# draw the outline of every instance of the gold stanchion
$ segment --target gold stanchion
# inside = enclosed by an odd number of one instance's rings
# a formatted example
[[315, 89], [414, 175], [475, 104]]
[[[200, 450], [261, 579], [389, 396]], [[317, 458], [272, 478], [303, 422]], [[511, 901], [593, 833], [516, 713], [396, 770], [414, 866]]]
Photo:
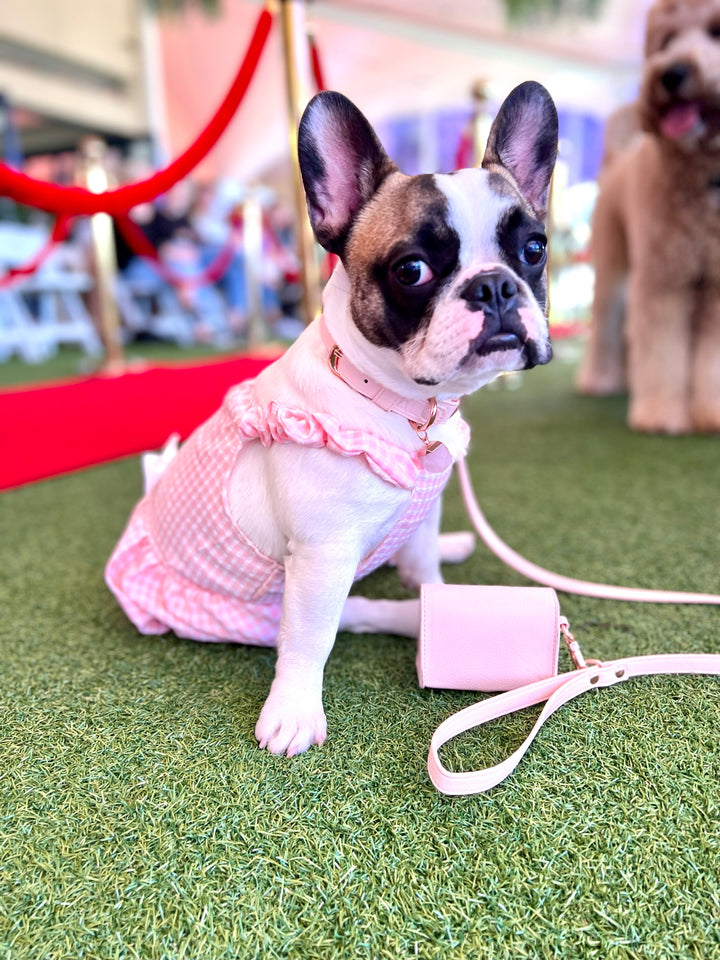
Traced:
[[316, 242], [308, 218], [303, 185], [299, 166], [297, 144], [297, 128], [303, 110], [309, 99], [308, 89], [310, 72], [309, 51], [306, 28], [304, 0], [280, 0], [289, 124], [289, 140], [293, 173], [298, 245], [300, 258], [303, 293], [303, 310], [305, 323], [309, 324], [320, 311], [320, 281]]
[[247, 294], [247, 339], [249, 347], [255, 349], [267, 340], [267, 327], [263, 310], [261, 270], [263, 257], [263, 238], [262, 209], [256, 191], [249, 190], [242, 207], [243, 229], [244, 265]]
[[[125, 364], [120, 332], [120, 320], [115, 295], [117, 263], [112, 219], [108, 214], [99, 213], [90, 217], [93, 267], [95, 286], [94, 294], [97, 307], [100, 334], [105, 350], [105, 370], [112, 373], [122, 371]], [[109, 180], [105, 166], [105, 143], [97, 137], [88, 137], [80, 146], [83, 162], [83, 180], [88, 190], [99, 194], [109, 188]]]
[[472, 136], [474, 148], [474, 166], [479, 166], [483, 158], [491, 125], [491, 119], [488, 114], [487, 109], [488, 98], [485, 80], [478, 80], [472, 85], [471, 94], [473, 103], [472, 126]]

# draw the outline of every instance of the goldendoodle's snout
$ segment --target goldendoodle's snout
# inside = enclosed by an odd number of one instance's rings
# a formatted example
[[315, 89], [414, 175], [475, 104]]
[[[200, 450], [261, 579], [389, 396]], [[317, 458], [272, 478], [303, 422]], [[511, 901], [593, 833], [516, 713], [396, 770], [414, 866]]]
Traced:
[[694, 77], [694, 66], [690, 62], [684, 61], [678, 61], [667, 67], [659, 76], [659, 83], [663, 89], [672, 95], [676, 95], [680, 94], [684, 86], [689, 86]]

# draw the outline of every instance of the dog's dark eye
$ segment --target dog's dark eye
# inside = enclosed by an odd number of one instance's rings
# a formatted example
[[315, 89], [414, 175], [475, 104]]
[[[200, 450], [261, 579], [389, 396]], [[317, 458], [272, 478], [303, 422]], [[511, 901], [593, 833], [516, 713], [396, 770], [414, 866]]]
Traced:
[[426, 262], [418, 258], [412, 258], [402, 261], [394, 267], [394, 272], [396, 277], [400, 283], [406, 286], [421, 286], [431, 281], [434, 277], [433, 272]]
[[707, 32], [710, 37], [715, 40], [720, 40], [720, 22], [714, 22], [707, 28]]
[[546, 249], [546, 240], [541, 237], [533, 237], [525, 243], [520, 252], [520, 260], [526, 264], [532, 266], [537, 266], [544, 260]]

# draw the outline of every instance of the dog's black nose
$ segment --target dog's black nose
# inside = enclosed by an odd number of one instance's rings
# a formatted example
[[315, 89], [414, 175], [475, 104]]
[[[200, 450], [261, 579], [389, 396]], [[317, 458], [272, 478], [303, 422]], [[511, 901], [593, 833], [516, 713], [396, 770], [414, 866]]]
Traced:
[[487, 314], [501, 318], [506, 311], [515, 307], [515, 303], [519, 290], [517, 282], [507, 273], [500, 271], [488, 271], [480, 274], [468, 281], [458, 295], [467, 302], [471, 309], [482, 310]]
[[670, 93], [676, 93], [690, 76], [692, 72], [692, 68], [690, 64], [683, 62], [677, 62], [666, 69], [660, 77], [660, 81], [663, 87]]

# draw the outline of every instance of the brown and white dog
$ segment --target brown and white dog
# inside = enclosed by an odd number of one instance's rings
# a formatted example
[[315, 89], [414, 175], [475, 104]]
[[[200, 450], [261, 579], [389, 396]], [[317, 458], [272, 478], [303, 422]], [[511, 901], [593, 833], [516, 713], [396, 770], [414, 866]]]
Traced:
[[596, 277], [591, 336], [577, 382], [580, 391], [589, 394], [630, 393], [628, 424], [636, 430], [674, 434], [720, 431], [720, 0], [657, 0], [648, 14], [645, 62], [637, 110], [642, 132], [611, 160], [601, 174], [599, 194], [593, 220], [591, 245]]
[[[528, 82], [510, 93], [494, 123], [482, 167], [445, 175], [404, 176], [387, 156], [367, 120], [350, 101], [336, 93], [321, 93], [309, 103], [299, 129], [299, 153], [311, 221], [319, 243], [341, 258], [324, 292], [324, 315], [312, 323], [282, 357], [247, 385], [232, 389], [221, 410], [189, 439], [138, 507], [106, 570], [107, 581], [141, 631], [161, 633], [169, 629], [195, 639], [274, 643], [278, 649], [275, 676], [255, 730], [260, 746], [278, 754], [294, 755], [326, 739], [326, 723], [322, 702], [323, 671], [338, 629], [362, 629], [362, 610], [345, 604], [354, 578], [387, 537], [404, 524], [415, 494], [406, 484], [389, 482], [367, 464], [386, 448], [393, 450], [389, 470], [400, 459], [414, 477], [428, 477], [438, 453], [442, 475], [467, 445], [467, 429], [456, 410], [456, 401], [507, 371], [526, 369], [551, 359], [547, 322], [545, 214], [557, 146], [557, 115], [551, 99], [542, 86]], [[472, 537], [439, 541], [439, 488], [419, 523], [409, 525], [394, 559], [403, 582], [413, 586], [441, 580], [440, 560], [462, 560], [472, 548]], [[246, 618], [257, 633], [243, 632], [244, 607], [233, 607], [233, 583], [239, 595], [253, 576]], [[317, 423], [335, 439], [339, 431], [345, 445], [299, 441]], [[268, 410], [275, 419], [271, 428], [264, 419], [255, 440], [237, 442]], [[252, 569], [239, 562], [238, 542], [252, 548]], [[235, 409], [240, 389], [251, 395], [252, 409]], [[219, 451], [203, 441], [219, 435]], [[227, 474], [216, 477], [220, 456]]]

